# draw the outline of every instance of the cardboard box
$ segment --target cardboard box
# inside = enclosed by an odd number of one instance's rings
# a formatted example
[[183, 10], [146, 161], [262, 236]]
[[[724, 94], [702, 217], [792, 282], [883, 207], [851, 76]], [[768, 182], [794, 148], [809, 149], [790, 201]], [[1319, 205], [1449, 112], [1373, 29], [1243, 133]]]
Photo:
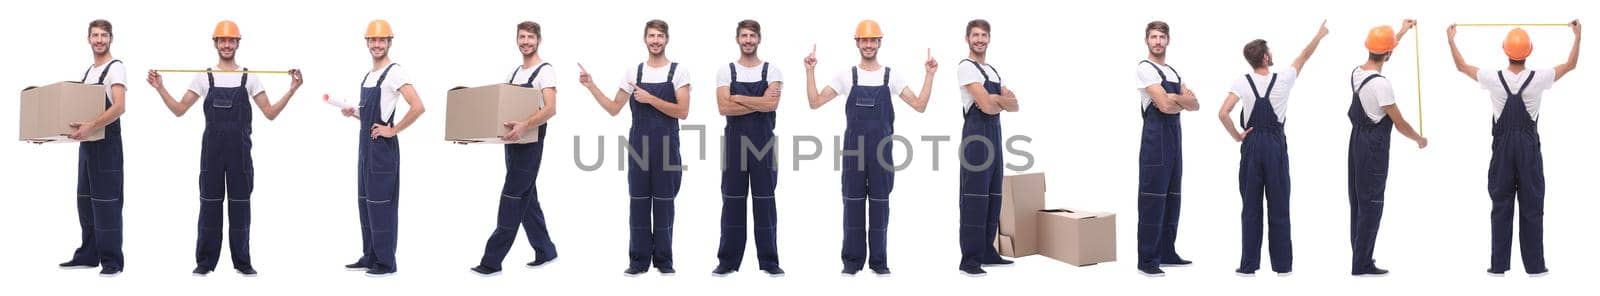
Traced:
[[[1038, 253], [1037, 241], [1038, 237], [1036, 212], [1044, 208], [1045, 182], [1045, 177], [1043, 173], [1033, 173], [1003, 177], [1002, 204], [999, 235], [996, 244], [1001, 255], [1014, 258], [1033, 255]], [[1005, 240], [1009, 240], [1009, 248], [1001, 242]]]
[[1116, 226], [1114, 213], [1084, 211], [1072, 209], [1050, 209], [1037, 212], [1040, 238], [1039, 243], [1039, 254], [1077, 266], [1084, 266], [1116, 260]]
[[[74, 131], [68, 123], [91, 121], [106, 110], [106, 94], [104, 86], [82, 84], [77, 82], [59, 82], [41, 87], [30, 87], [21, 91], [19, 140], [26, 141], [60, 143], [72, 143], [80, 141], [69, 139], [65, 136]], [[96, 141], [104, 138], [104, 128], [90, 135], [87, 141]]]
[[537, 110], [543, 107], [542, 91], [508, 84], [496, 84], [469, 88], [459, 86], [449, 91], [447, 95], [445, 140], [473, 143], [512, 144], [532, 143], [538, 140], [537, 127], [528, 128], [516, 141], [507, 142], [498, 138], [511, 130], [503, 124], [508, 121], [521, 121], [526, 119]]

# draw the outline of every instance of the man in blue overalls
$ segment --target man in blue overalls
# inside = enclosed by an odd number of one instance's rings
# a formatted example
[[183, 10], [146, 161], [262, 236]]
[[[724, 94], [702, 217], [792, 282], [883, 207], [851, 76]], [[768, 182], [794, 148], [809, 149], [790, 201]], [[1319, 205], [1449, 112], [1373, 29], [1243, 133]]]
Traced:
[[113, 58], [110, 49], [113, 38], [111, 23], [105, 20], [94, 20], [89, 25], [87, 39], [93, 53], [94, 63], [85, 73], [80, 82], [106, 86], [106, 110], [90, 121], [72, 123], [70, 127], [75, 131], [67, 137], [74, 140], [85, 140], [97, 130], [104, 129], [104, 139], [79, 143], [76, 205], [80, 227], [81, 243], [69, 260], [58, 265], [64, 269], [83, 269], [101, 267], [100, 275], [110, 277], [119, 275], [125, 266], [122, 250], [123, 167], [122, 138], [119, 118], [125, 110], [126, 74], [122, 62]]
[[541, 164], [548, 120], [556, 113], [556, 83], [554, 70], [545, 71], [552, 67], [539, 56], [538, 49], [542, 42], [541, 27], [537, 22], [525, 21], [517, 25], [517, 43], [523, 61], [512, 73], [507, 83], [540, 90], [543, 101], [541, 107], [524, 120], [507, 122], [503, 124], [511, 130], [500, 138], [507, 141], [517, 141], [528, 128], [536, 127], [538, 140], [532, 143], [520, 144], [505, 144], [506, 175], [501, 195], [495, 229], [486, 243], [485, 252], [479, 264], [471, 269], [475, 274], [486, 276], [496, 274], [502, 270], [501, 265], [514, 243], [519, 225], [525, 228], [529, 241], [535, 252], [535, 260], [525, 265], [531, 268], [541, 267], [557, 258], [556, 248], [550, 237], [544, 215], [539, 203], [536, 182]]
[[853, 276], [865, 266], [880, 276], [890, 276], [886, 251], [889, 206], [889, 196], [893, 188], [894, 166], [892, 145], [894, 116], [892, 98], [897, 96], [920, 114], [925, 111], [938, 63], [931, 56], [931, 48], [925, 64], [926, 74], [920, 92], [914, 92], [907, 84], [904, 78], [879, 63], [877, 54], [883, 37], [880, 25], [871, 19], [858, 22], [854, 36], [861, 58], [859, 64], [836, 76], [831, 83], [819, 91], [815, 76], [816, 57], [815, 47], [805, 59], [808, 101], [812, 109], [817, 109], [841, 95], [846, 97], [845, 113], [847, 122], [841, 158], [844, 213], [842, 259], [843, 263], [842, 276]]
[[[1281, 277], [1292, 274], [1292, 254], [1289, 198], [1290, 194], [1289, 161], [1284, 126], [1289, 94], [1301, 69], [1328, 32], [1325, 20], [1317, 34], [1294, 61], [1291, 68], [1273, 70], [1274, 60], [1264, 40], [1257, 39], [1246, 44], [1243, 53], [1253, 71], [1235, 82], [1219, 113], [1219, 119], [1235, 141], [1242, 142], [1239, 175], [1239, 184], [1243, 207], [1241, 217], [1242, 224], [1240, 265], [1235, 274], [1252, 277], [1259, 268], [1262, 233], [1263, 206], [1266, 214], [1272, 269]], [[1243, 131], [1237, 130], [1229, 114], [1235, 105], [1241, 103], [1241, 97], [1245, 98], [1240, 118], [1244, 127]]]
[[672, 236], [674, 217], [674, 199], [679, 191], [683, 168], [681, 163], [678, 121], [688, 117], [690, 98], [689, 74], [678, 71], [679, 65], [667, 59], [664, 52], [669, 40], [667, 23], [661, 20], [649, 20], [645, 26], [643, 40], [649, 54], [647, 61], [628, 71], [618, 91], [610, 99], [596, 86], [588, 72], [580, 66], [580, 81], [603, 108], [613, 116], [617, 115], [625, 104], [631, 108], [632, 124], [628, 139], [630, 152], [628, 178], [630, 200], [629, 205], [629, 267], [624, 271], [625, 275], [632, 277], [642, 274], [653, 264], [662, 275], [673, 275]]
[[173, 114], [182, 117], [200, 98], [204, 98], [203, 110], [206, 123], [202, 138], [199, 181], [200, 195], [200, 209], [196, 247], [196, 266], [192, 272], [195, 276], [205, 276], [212, 272], [218, 263], [221, 251], [224, 199], [227, 203], [229, 250], [234, 268], [242, 275], [253, 276], [257, 273], [253, 267], [249, 253], [249, 233], [251, 220], [250, 203], [254, 182], [251, 133], [253, 113], [249, 110], [250, 100], [254, 101], [268, 120], [274, 120], [303, 83], [299, 70], [291, 70], [290, 90], [275, 103], [270, 102], [259, 79], [254, 79], [237, 64], [235, 57], [242, 38], [235, 22], [225, 20], [218, 23], [213, 35], [214, 45], [219, 56], [215, 70], [197, 74], [181, 100], [177, 100], [165, 89], [163, 77], [153, 69], [148, 73], [148, 79]]
[[1405, 33], [1415, 26], [1415, 20], [1406, 19], [1398, 33], [1388, 26], [1382, 26], [1371, 29], [1365, 43], [1369, 56], [1364, 64], [1353, 70], [1349, 79], [1352, 90], [1352, 99], [1347, 114], [1352, 125], [1348, 156], [1348, 189], [1351, 215], [1352, 275], [1366, 277], [1385, 276], [1389, 271], [1377, 267], [1373, 258], [1376, 239], [1384, 205], [1384, 191], [1386, 187], [1389, 164], [1390, 134], [1396, 130], [1418, 143], [1419, 148], [1426, 147], [1427, 139], [1418, 134], [1404, 118], [1395, 103], [1395, 95], [1389, 80], [1380, 74], [1384, 64], [1390, 59], [1393, 50]]
[[736, 26], [736, 41], [740, 48], [741, 57], [718, 74], [717, 103], [719, 112], [727, 118], [723, 141], [722, 185], [723, 205], [721, 218], [722, 232], [717, 255], [720, 264], [712, 271], [714, 276], [725, 276], [738, 270], [743, 258], [746, 242], [746, 200], [754, 198], [753, 212], [755, 241], [759, 268], [770, 276], [781, 276], [785, 273], [780, 267], [777, 253], [775, 189], [777, 176], [776, 141], [773, 131], [782, 83], [782, 75], [778, 68], [762, 61], [757, 54], [761, 39], [760, 24], [753, 20], [742, 20]]
[[987, 47], [990, 41], [990, 22], [981, 19], [969, 21], [966, 28], [966, 41], [969, 46], [969, 55], [958, 69], [964, 124], [962, 130], [960, 188], [959, 210], [960, 216], [959, 242], [961, 253], [958, 269], [967, 276], [983, 276], [988, 273], [980, 267], [998, 265], [1011, 265], [1013, 261], [1002, 259], [992, 244], [998, 234], [1002, 198], [1001, 193], [1004, 164], [1001, 149], [1000, 112], [1018, 112], [1018, 103], [1014, 94], [1003, 86], [999, 72], [991, 65], [986, 63]]
[[1577, 66], [1582, 25], [1575, 20], [1568, 24], [1575, 36], [1565, 63], [1546, 69], [1528, 69], [1525, 64], [1533, 49], [1527, 32], [1520, 28], [1511, 30], [1502, 44], [1510, 64], [1505, 70], [1481, 69], [1465, 62], [1455, 44], [1456, 26], [1451, 24], [1447, 32], [1450, 47], [1457, 70], [1476, 80], [1482, 88], [1489, 91], [1493, 109], [1492, 154], [1489, 167], [1487, 188], [1492, 202], [1491, 219], [1492, 255], [1488, 275], [1500, 277], [1510, 269], [1513, 219], [1520, 227], [1521, 259], [1526, 272], [1534, 278], [1549, 274], [1543, 251], [1543, 217], [1545, 185], [1540, 136], [1537, 130], [1537, 125], [1543, 93]]
[[[411, 83], [410, 77], [402, 67], [391, 61], [388, 54], [394, 35], [388, 22], [382, 19], [370, 21], [364, 36], [373, 64], [362, 80], [359, 107], [343, 109], [344, 116], [358, 119], [360, 123], [358, 137], [358, 208], [363, 238], [363, 256], [356, 262], [345, 266], [347, 270], [364, 271], [368, 277], [384, 277], [392, 275], [397, 271], [395, 256], [397, 241], [398, 205], [400, 151], [397, 134], [412, 125], [426, 109]], [[396, 104], [403, 99], [409, 109], [401, 120], [395, 121]]]
[[1144, 34], [1149, 56], [1136, 67], [1137, 90], [1141, 98], [1140, 106], [1143, 125], [1141, 132], [1138, 209], [1139, 227], [1137, 231], [1138, 251], [1138, 269], [1141, 274], [1152, 277], [1165, 276], [1162, 266], [1186, 266], [1192, 263], [1176, 254], [1175, 247], [1181, 198], [1182, 162], [1182, 136], [1179, 112], [1199, 110], [1199, 104], [1194, 93], [1184, 85], [1180, 74], [1165, 61], [1169, 39], [1170, 25], [1161, 21], [1154, 21], [1147, 24]]

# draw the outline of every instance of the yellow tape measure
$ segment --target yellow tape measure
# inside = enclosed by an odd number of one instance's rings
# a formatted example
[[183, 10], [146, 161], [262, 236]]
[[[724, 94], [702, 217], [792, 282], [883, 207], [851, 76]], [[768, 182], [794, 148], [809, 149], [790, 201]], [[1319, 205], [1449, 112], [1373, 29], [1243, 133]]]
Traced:
[[1459, 27], [1530, 27], [1553, 26], [1568, 26], [1570, 23], [1461, 23], [1455, 25]]
[[1419, 32], [1413, 34], [1414, 48], [1416, 56], [1414, 58], [1415, 62], [1416, 84], [1416, 90], [1418, 102], [1418, 114], [1418, 134], [1425, 136], [1424, 128], [1422, 87], [1421, 68], [1420, 30], [1415, 30]]
[[250, 70], [246, 71], [238, 70], [216, 70], [194, 69], [157, 69], [156, 72], [179, 73], [237, 73], [260, 74], [289, 74], [291, 71], [283, 70]]

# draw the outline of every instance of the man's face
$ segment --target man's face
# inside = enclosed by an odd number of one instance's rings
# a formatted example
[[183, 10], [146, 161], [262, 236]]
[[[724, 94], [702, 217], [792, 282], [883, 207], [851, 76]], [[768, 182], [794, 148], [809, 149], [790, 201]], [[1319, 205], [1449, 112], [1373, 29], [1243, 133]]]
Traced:
[[1169, 38], [1167, 34], [1156, 30], [1147, 31], [1146, 40], [1147, 45], [1150, 55], [1158, 57], [1162, 57], [1166, 54], [1166, 49], [1169, 44]]
[[856, 41], [862, 59], [869, 59], [867, 60], [875, 59], [881, 44], [881, 38], [857, 38]]
[[99, 55], [103, 55], [108, 53], [113, 39], [111, 33], [101, 28], [90, 28], [88, 36], [88, 42], [94, 54]]
[[517, 44], [522, 55], [527, 56], [531, 56], [537, 53], [541, 41], [538, 35], [525, 30], [518, 30], [517, 37]]
[[644, 38], [644, 42], [650, 55], [663, 55], [668, 41], [668, 37], [665, 32], [652, 28], [651, 29], [647, 29]]
[[966, 38], [971, 52], [980, 54], [984, 54], [990, 41], [990, 32], [981, 28], [973, 28], [968, 31]]
[[372, 58], [375, 59], [382, 59], [387, 57], [387, 53], [392, 42], [392, 38], [366, 38], [366, 43]]
[[761, 36], [752, 30], [748, 29], [739, 29], [736, 41], [739, 45], [743, 55], [754, 55], [756, 54], [761, 41]]
[[214, 38], [214, 43], [219, 59], [224, 60], [234, 60], [239, 44], [240, 40], [239, 38], [225, 38]]

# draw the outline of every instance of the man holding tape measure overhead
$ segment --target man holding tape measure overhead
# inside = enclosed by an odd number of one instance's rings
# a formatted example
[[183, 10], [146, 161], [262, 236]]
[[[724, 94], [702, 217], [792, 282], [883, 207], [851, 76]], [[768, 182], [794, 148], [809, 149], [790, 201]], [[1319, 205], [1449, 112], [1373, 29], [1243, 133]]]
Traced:
[[1489, 91], [1493, 124], [1492, 154], [1489, 166], [1487, 188], [1492, 202], [1491, 219], [1492, 254], [1488, 273], [1492, 276], [1503, 276], [1510, 267], [1511, 240], [1514, 211], [1517, 203], [1522, 208], [1515, 215], [1522, 230], [1519, 241], [1524, 269], [1530, 276], [1537, 277], [1548, 274], [1543, 252], [1543, 217], [1545, 184], [1540, 137], [1537, 126], [1543, 92], [1551, 88], [1554, 83], [1576, 68], [1581, 40], [1581, 24], [1576, 19], [1568, 24], [1575, 36], [1566, 62], [1549, 69], [1528, 69], [1525, 64], [1533, 49], [1528, 33], [1521, 28], [1513, 28], [1503, 40], [1503, 48], [1510, 65], [1504, 70], [1481, 69], [1466, 63], [1455, 43], [1456, 25], [1451, 25], [1447, 31], [1450, 48], [1457, 70], [1478, 82], [1482, 88]]
[[[394, 36], [390, 24], [383, 19], [370, 21], [364, 35], [373, 66], [366, 72], [360, 87], [359, 106], [342, 109], [344, 116], [359, 119], [358, 148], [358, 207], [362, 237], [362, 257], [356, 262], [345, 266], [346, 270], [363, 271], [370, 277], [384, 277], [392, 275], [397, 271], [395, 256], [397, 239], [399, 174], [400, 154], [397, 134], [412, 125], [425, 110], [422, 100], [417, 94], [406, 71], [388, 57]], [[403, 99], [408, 107], [407, 113], [399, 121], [395, 120], [396, 104]]]
[[291, 77], [290, 90], [276, 102], [270, 102], [258, 77], [252, 76], [249, 70], [238, 65], [235, 58], [242, 38], [237, 23], [225, 20], [215, 24], [213, 40], [218, 56], [217, 67], [199, 71], [182, 72], [198, 72], [181, 100], [177, 100], [166, 90], [160, 70], [150, 70], [147, 80], [175, 116], [183, 116], [200, 98], [204, 98], [203, 108], [206, 126], [202, 136], [200, 168], [200, 210], [194, 276], [205, 276], [212, 272], [218, 263], [221, 249], [224, 200], [227, 204], [229, 247], [233, 266], [241, 275], [252, 276], [256, 274], [249, 254], [250, 202], [254, 184], [251, 134], [253, 113], [249, 110], [251, 99], [269, 121], [276, 118], [303, 83], [299, 70], [287, 71]]
[[1376, 238], [1384, 206], [1384, 193], [1389, 165], [1390, 133], [1397, 129], [1403, 135], [1417, 142], [1419, 148], [1427, 147], [1428, 140], [1417, 133], [1403, 117], [1395, 103], [1395, 95], [1389, 80], [1380, 73], [1402, 37], [1415, 26], [1415, 20], [1405, 19], [1398, 34], [1389, 26], [1380, 26], [1371, 29], [1364, 44], [1369, 54], [1366, 62], [1352, 71], [1349, 83], [1352, 88], [1352, 99], [1347, 115], [1352, 125], [1348, 156], [1348, 190], [1351, 215], [1352, 276], [1385, 276], [1389, 271], [1377, 267], [1373, 258]]

